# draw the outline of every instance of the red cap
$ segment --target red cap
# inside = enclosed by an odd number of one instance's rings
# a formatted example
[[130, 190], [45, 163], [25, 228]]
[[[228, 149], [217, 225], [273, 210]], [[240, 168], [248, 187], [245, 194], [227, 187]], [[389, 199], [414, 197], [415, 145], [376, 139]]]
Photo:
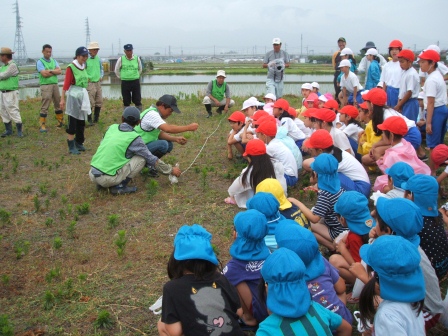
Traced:
[[246, 118], [243, 112], [239, 111], [236, 111], [232, 113], [228, 118], [229, 121], [240, 122], [245, 123]]
[[412, 62], [415, 60], [415, 55], [413, 51], [408, 49], [404, 49], [400, 51], [398, 55], [399, 58], [403, 58], [408, 60]]
[[319, 129], [314, 132], [311, 136], [311, 137], [306, 140], [305, 139], [304, 146], [308, 148], [324, 149], [329, 147], [333, 145], [333, 140], [330, 134], [327, 130], [321, 129]]
[[439, 62], [440, 60], [440, 55], [434, 50], [425, 50], [425, 51], [421, 53], [418, 57], [421, 59], [428, 60], [430, 60], [434, 62]]
[[267, 121], [271, 121], [276, 122], [276, 119], [272, 116], [268, 114], [266, 115], [264, 115], [252, 123], [255, 125], [260, 125], [265, 122]]
[[282, 98], [281, 98], [277, 100], [276, 100], [273, 106], [273, 108], [280, 108], [285, 111], [288, 111], [289, 107], [289, 105], [288, 101]]
[[313, 112], [313, 117], [314, 117], [325, 122], [331, 122], [335, 120], [336, 118], [336, 114], [335, 112], [331, 110], [326, 108], [321, 108], [323, 109], [317, 109], [314, 114]]
[[333, 109], [337, 110], [339, 107], [339, 105], [337, 101], [333, 99], [332, 99], [325, 102], [324, 107], [325, 108], [329, 109]]
[[261, 117], [269, 115], [266, 111], [262, 110], [257, 110], [259, 111], [256, 111], [252, 117], [252, 120], [255, 121], [261, 118]]
[[261, 133], [267, 135], [265, 136], [275, 137], [275, 136], [277, 132], [277, 125], [275, 121], [266, 121], [261, 124], [260, 124], [256, 130], [257, 133]]
[[251, 139], [246, 145], [245, 151], [243, 155], [244, 156], [249, 156], [247, 155], [256, 156], [266, 154], [266, 146], [264, 142], [262, 140], [258, 139]]
[[405, 120], [402, 117], [398, 116], [393, 116], [388, 118], [381, 124], [377, 125], [378, 129], [390, 131], [392, 133], [403, 136], [407, 134], [408, 130]]
[[366, 102], [364, 102], [358, 105], [360, 108], [368, 110], [368, 106]]
[[355, 119], [358, 117], [359, 113], [358, 109], [352, 105], [347, 105], [343, 107], [339, 112], [343, 114], [346, 114], [354, 119]]
[[383, 106], [386, 104], [387, 100], [387, 96], [386, 92], [382, 89], [378, 88], [374, 88], [374, 89], [369, 90], [366, 94], [362, 95], [362, 99], [368, 101], [369, 101], [373, 104], [379, 106]]
[[389, 47], [390, 48], [401, 48], [403, 47], [403, 43], [399, 40], [394, 40], [390, 42]]
[[319, 109], [316, 108], [309, 108], [303, 112], [302, 113], [301, 115], [305, 117], [313, 117], [315, 112]]
[[444, 144], [439, 144], [432, 150], [431, 155], [431, 159], [434, 164], [436, 169], [442, 164], [446, 161], [448, 160], [448, 146]]
[[297, 113], [296, 109], [290, 106], [288, 110], [288, 115], [289, 113], [292, 117], [296, 118], [297, 117]]

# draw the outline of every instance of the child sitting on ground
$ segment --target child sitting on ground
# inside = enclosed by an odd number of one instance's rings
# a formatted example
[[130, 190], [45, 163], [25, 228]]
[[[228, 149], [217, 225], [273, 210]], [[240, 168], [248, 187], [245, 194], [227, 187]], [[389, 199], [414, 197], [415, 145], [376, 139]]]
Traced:
[[258, 287], [261, 277], [260, 271], [266, 258], [271, 254], [264, 242], [264, 238], [268, 232], [267, 220], [263, 214], [256, 210], [246, 210], [248, 211], [238, 213], [234, 219], [234, 241], [230, 248], [230, 254], [232, 258], [223, 269], [223, 274], [236, 289], [239, 295], [243, 313], [241, 318], [244, 324], [248, 326], [256, 326], [269, 315], [264, 304], [259, 298], [258, 293]]
[[[305, 136], [305, 138], [308, 138], [311, 134], [311, 130], [309, 127], [305, 126], [304, 121], [297, 117], [297, 110], [294, 108], [290, 106], [288, 110], [288, 114], [292, 117], [291, 118], [299, 129], [301, 131], [302, 131]], [[302, 146], [298, 147], [301, 148], [301, 147]]]
[[385, 194], [378, 191], [371, 196], [371, 199], [376, 203], [378, 197], [384, 197], [389, 199], [394, 198], [405, 198], [405, 191], [402, 187], [402, 184], [408, 181], [411, 177], [415, 175], [412, 167], [408, 164], [404, 162], [397, 162], [390, 167], [386, 169], [385, 172], [388, 178], [388, 187], [390, 190]]
[[359, 134], [365, 130], [361, 126], [361, 125], [357, 119], [359, 115], [359, 112], [357, 108], [351, 105], [345, 105], [339, 112], [339, 118], [340, 122], [344, 124], [342, 130], [347, 137], [351, 146], [353, 153], [355, 153], [355, 157], [360, 161], [361, 157], [357, 152], [358, 148]]
[[280, 125], [287, 129], [287, 135], [294, 141], [298, 148], [300, 148], [305, 138], [305, 134], [300, 130], [294, 122], [291, 115], [289, 113], [289, 103], [285, 99], [279, 98], [274, 104], [273, 109], [273, 113], [274, 117], [280, 121]]
[[242, 140], [241, 136], [245, 125], [246, 119], [245, 114], [240, 111], [234, 111], [228, 118], [228, 120], [232, 129], [228, 135], [227, 144], [227, 156], [229, 160], [233, 159], [233, 153], [232, 146], [236, 148], [238, 152], [242, 155], [244, 152], [244, 145], [242, 144]]

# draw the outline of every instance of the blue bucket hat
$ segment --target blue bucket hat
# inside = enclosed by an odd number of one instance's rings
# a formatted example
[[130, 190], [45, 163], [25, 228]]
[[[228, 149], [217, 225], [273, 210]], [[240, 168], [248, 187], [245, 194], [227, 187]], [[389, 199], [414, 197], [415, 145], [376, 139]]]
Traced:
[[376, 271], [379, 277], [380, 295], [383, 299], [401, 302], [417, 302], [425, 298], [425, 285], [423, 273], [420, 267], [420, 261], [421, 257], [416, 246], [407, 240], [399, 236], [385, 235], [379, 237], [371, 244], [366, 244], [360, 247], [360, 255], [362, 259]]
[[317, 172], [318, 176], [318, 188], [327, 191], [333, 194], [337, 193], [340, 189], [340, 180], [337, 171], [338, 167], [338, 163], [336, 159], [332, 154], [322, 153], [316, 157], [313, 163], [311, 163], [311, 169]]
[[256, 210], [252, 209], [237, 214], [234, 219], [234, 223], [237, 236], [230, 248], [230, 255], [236, 259], [246, 261], [252, 261], [265, 260], [270, 254], [269, 250], [264, 241], [264, 237], [268, 234], [268, 230], [267, 221], [265, 215]]
[[379, 215], [388, 226], [398, 235], [408, 240], [418, 247], [420, 243], [420, 238], [418, 235], [423, 228], [423, 218], [420, 210], [416, 204], [409, 200], [404, 198], [397, 198], [389, 199], [382, 197], [378, 198], [376, 207]]
[[307, 281], [313, 280], [323, 274], [325, 270], [325, 266], [322, 255], [319, 250], [318, 243], [313, 233], [299, 225], [293, 220], [281, 220], [279, 223], [275, 231], [275, 236], [278, 246], [286, 248], [296, 253], [303, 262], [306, 268], [304, 279]]
[[193, 259], [200, 259], [209, 261], [217, 266], [218, 261], [212, 247], [211, 242], [212, 235], [199, 224], [194, 224], [191, 226], [185, 225], [180, 228], [174, 240], [174, 258], [179, 261]]
[[298, 318], [306, 314], [311, 304], [311, 298], [304, 278], [305, 270], [305, 265], [295, 252], [285, 248], [280, 248], [272, 253], [266, 260], [261, 270], [261, 274], [268, 285], [267, 306], [272, 312], [280, 316], [290, 318]]
[[439, 213], [438, 208], [438, 194], [439, 186], [435, 177], [421, 174], [417, 174], [412, 177], [406, 182], [401, 185], [403, 189], [407, 190], [412, 192], [414, 197], [414, 202], [420, 209], [423, 216], [437, 217]]
[[266, 216], [268, 224], [269, 230], [268, 234], [273, 235], [275, 230], [276, 225], [278, 221], [286, 218], [280, 214], [279, 209], [280, 204], [279, 202], [272, 193], [264, 192], [258, 192], [246, 202], [247, 209], [253, 209], [257, 210]]
[[398, 187], [398, 188], [402, 189], [402, 183], [406, 182], [408, 179], [415, 175], [414, 170], [410, 165], [404, 162], [398, 162], [394, 164], [389, 168], [385, 169], [385, 173], [390, 176], [392, 177], [394, 187]]
[[362, 194], [356, 191], [345, 191], [339, 198], [336, 203], [334, 207], [334, 211], [338, 214], [345, 218], [350, 231], [354, 232], [355, 234], [362, 235], [368, 234], [370, 231], [376, 224], [375, 220], [372, 217], [368, 205], [368, 199]]

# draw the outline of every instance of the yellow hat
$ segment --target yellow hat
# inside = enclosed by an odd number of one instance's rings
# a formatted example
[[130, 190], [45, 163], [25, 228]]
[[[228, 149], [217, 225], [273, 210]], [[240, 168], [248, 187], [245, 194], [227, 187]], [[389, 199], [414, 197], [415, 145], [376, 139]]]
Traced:
[[279, 210], [283, 210], [287, 209], [293, 206], [292, 205], [287, 199], [283, 189], [279, 181], [273, 178], [267, 178], [258, 184], [256, 188], [256, 192], [268, 192], [274, 195], [274, 196], [280, 204]]

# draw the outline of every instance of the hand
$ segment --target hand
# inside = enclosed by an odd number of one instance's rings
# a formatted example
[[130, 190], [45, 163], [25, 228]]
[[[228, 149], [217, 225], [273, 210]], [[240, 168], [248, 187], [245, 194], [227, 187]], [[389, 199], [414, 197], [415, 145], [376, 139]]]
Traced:
[[226, 105], [223, 110], [224, 112], [228, 112], [228, 108], [229, 109], [227, 105]]
[[374, 239], [378, 237], [377, 233], [375, 228], [372, 228], [369, 233], [369, 238], [374, 238]]
[[365, 133], [365, 131], [362, 131], [358, 133], [358, 143], [361, 138]]
[[197, 123], [193, 123], [189, 125], [189, 130], [192, 131], [196, 131], [198, 127], [198, 124]]
[[183, 145], [185, 145], [187, 143], [187, 139], [183, 137], [176, 137], [176, 140], [175, 141], [180, 144]]
[[393, 107], [394, 110], [398, 112], [401, 112], [401, 107], [399, 105], [395, 105], [397, 106]]
[[360, 262], [355, 262], [350, 265], [349, 270], [356, 278], [360, 278], [364, 275], [367, 275], [366, 269], [364, 267]]
[[431, 134], [433, 133], [432, 130], [432, 125], [429, 123], [427, 123], [426, 126], [426, 132], [427, 134]]
[[421, 127], [422, 126], [427, 122], [424, 120], [420, 120], [417, 122], [417, 126]]
[[63, 110], [65, 105], [65, 100], [61, 98], [60, 102], [60, 106], [59, 106], [61, 110]]
[[173, 166], [172, 169], [172, 170], [171, 174], [177, 177], [179, 177], [181, 174], [181, 170], [177, 167]]
[[336, 246], [336, 251], [340, 253], [342, 253], [342, 252], [347, 250], [347, 248], [345, 242], [341, 240]]

